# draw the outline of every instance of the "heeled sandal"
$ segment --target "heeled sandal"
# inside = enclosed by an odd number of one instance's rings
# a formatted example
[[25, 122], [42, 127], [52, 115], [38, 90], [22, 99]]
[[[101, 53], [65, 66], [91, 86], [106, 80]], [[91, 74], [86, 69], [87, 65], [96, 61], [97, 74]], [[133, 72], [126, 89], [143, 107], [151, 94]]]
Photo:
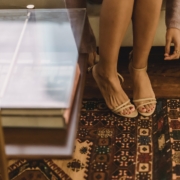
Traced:
[[[149, 112], [143, 112], [138, 109], [141, 107], [147, 105], [156, 104], [157, 102], [155, 97], [151, 97], [153, 98], [144, 98], [133, 100], [133, 104], [134, 103], [137, 110], [141, 115], [145, 116], [149, 116], [153, 114], [155, 110], [155, 107], [153, 111]], [[147, 70], [147, 66], [143, 68], [138, 69], [133, 67], [132, 62], [132, 58], [130, 59], [129, 68], [130, 73], [132, 71], [130, 70], [137, 71], [145, 71]], [[132, 57], [132, 53], [131, 51], [130, 57]]]
[[[134, 103], [138, 112], [142, 115], [145, 116], [150, 116], [154, 113], [155, 109], [150, 112], [142, 112], [139, 110], [138, 109], [143, 106], [146, 105], [152, 104], [156, 104], [157, 102], [155, 98], [145, 98], [141, 99], [133, 100]], [[142, 103], [138, 105], [135, 105], [139, 103]], [[149, 102], [146, 102], [147, 101]]]
[[[130, 118], [135, 118], [138, 114], [138, 113], [133, 104], [130, 103], [130, 100], [129, 100], [124, 103], [112, 109], [110, 109], [113, 113], [119, 116]], [[126, 115], [122, 114], [123, 110], [127, 108], [134, 108], [135, 110], [129, 114]], [[124, 82], [124, 78], [118, 73], [117, 73], [119, 80], [120, 78], [120, 83]], [[96, 65], [94, 65], [88, 68], [88, 72], [92, 72], [93, 75], [93, 67]]]

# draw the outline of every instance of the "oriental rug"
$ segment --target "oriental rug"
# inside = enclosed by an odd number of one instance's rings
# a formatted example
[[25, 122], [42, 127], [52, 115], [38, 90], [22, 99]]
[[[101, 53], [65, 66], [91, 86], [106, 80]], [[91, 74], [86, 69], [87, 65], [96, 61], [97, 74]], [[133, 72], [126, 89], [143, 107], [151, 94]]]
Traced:
[[81, 115], [78, 129], [73, 158], [66, 160], [47, 159], [37, 160], [19, 160], [9, 161], [8, 171], [11, 180], [180, 180], [180, 98], [176, 99], [158, 99], [158, 101], [155, 113], [149, 117], [144, 117], [140, 115], [133, 119], [120, 117], [110, 112], [103, 100], [99, 99], [84, 100], [82, 104]]

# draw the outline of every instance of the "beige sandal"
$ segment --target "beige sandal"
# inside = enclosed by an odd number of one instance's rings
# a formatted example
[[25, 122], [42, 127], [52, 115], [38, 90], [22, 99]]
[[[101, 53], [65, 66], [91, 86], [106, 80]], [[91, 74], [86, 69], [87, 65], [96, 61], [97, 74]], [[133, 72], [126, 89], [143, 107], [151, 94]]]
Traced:
[[133, 109], [134, 107], [134, 105], [130, 103], [130, 100], [127, 101], [119, 106], [113, 109], [110, 109], [111, 111], [117, 115], [124, 117], [131, 118], [133, 118], [137, 116], [138, 114], [137, 110], [136, 109], [128, 115], [125, 115], [121, 114], [124, 109], [132, 107]]
[[149, 116], [153, 114], [155, 110], [155, 107], [154, 110], [148, 113], [149, 112], [144, 112], [138, 111], [139, 108], [145, 105], [157, 103], [157, 102], [155, 98], [145, 98], [141, 99], [133, 100], [134, 103], [138, 112], [142, 115], [145, 116]]
[[[153, 114], [155, 110], [155, 107], [153, 111], [149, 112], [142, 112], [138, 109], [141, 107], [145, 105], [156, 104], [157, 102], [155, 97], [151, 97], [153, 98], [145, 98], [133, 100], [134, 103], [138, 112], [142, 115], [145, 116], [149, 116]], [[130, 56], [129, 71], [133, 70], [134, 71], [145, 71], [147, 70], [147, 66], [143, 68], [138, 69], [133, 67], [132, 62], [132, 53], [131, 51]]]
[[[110, 109], [112, 112], [119, 116], [130, 118], [133, 118], [137, 116], [138, 114], [138, 113], [133, 104], [130, 103], [130, 100], [129, 100], [124, 103], [112, 109]], [[129, 108], [130, 108], [130, 107], [135, 109], [134, 111], [127, 115], [121, 114], [124, 109]], [[118, 73], [117, 74], [120, 80], [120, 82], [124, 82], [124, 80], [122, 76]], [[92, 72], [92, 70], [94, 66], [92, 66], [88, 68], [88, 72]]]

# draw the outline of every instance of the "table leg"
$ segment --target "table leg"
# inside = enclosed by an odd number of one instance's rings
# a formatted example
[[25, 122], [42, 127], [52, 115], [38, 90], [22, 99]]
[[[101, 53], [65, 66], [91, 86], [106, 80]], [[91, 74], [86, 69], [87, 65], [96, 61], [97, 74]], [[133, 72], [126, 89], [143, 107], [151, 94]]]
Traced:
[[0, 180], [9, 180], [8, 176], [7, 165], [7, 161], [5, 152], [5, 148], [4, 139], [3, 130], [1, 122], [1, 116], [0, 118]]

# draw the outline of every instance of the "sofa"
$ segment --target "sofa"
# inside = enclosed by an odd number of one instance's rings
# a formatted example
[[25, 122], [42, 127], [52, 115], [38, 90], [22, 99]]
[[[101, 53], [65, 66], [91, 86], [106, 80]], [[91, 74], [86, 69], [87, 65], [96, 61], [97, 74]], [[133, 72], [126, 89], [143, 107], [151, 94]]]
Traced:
[[[91, 26], [94, 32], [97, 42], [97, 47], [99, 43], [99, 18], [101, 6], [101, 4], [95, 4], [92, 0], [90, 4], [89, 2], [87, 5], [87, 12]], [[165, 20], [165, 2], [163, 2], [163, 3], [160, 16], [158, 27], [156, 33], [153, 44], [153, 46], [164, 46], [165, 44], [165, 35], [166, 31]], [[122, 46], [126, 47], [127, 46], [131, 46], [133, 45], [132, 40], [133, 39], [132, 34], [132, 24], [130, 24], [127, 31], [123, 41], [122, 44]]]
[[[102, 0], [86, 0], [87, 2], [87, 13], [89, 17], [90, 23], [94, 32], [97, 42], [97, 47], [99, 43], [99, 17], [100, 13], [101, 5]], [[165, 44], [165, 34], [166, 30], [165, 23], [165, 4], [164, 2], [162, 8], [156, 35], [154, 41], [153, 46], [164, 46]], [[34, 0], [30, 0], [30, 4], [34, 4], [37, 9], [40, 8], [65, 8], [64, 0], [42, 0], [38, 1]], [[24, 8], [28, 5], [27, 1], [21, 0], [16, 0], [15, 2], [11, 0], [1, 0], [0, 5], [0, 9], [13, 8]], [[130, 24], [129, 26], [126, 34], [123, 41], [122, 46], [132, 46], [132, 25]]]

